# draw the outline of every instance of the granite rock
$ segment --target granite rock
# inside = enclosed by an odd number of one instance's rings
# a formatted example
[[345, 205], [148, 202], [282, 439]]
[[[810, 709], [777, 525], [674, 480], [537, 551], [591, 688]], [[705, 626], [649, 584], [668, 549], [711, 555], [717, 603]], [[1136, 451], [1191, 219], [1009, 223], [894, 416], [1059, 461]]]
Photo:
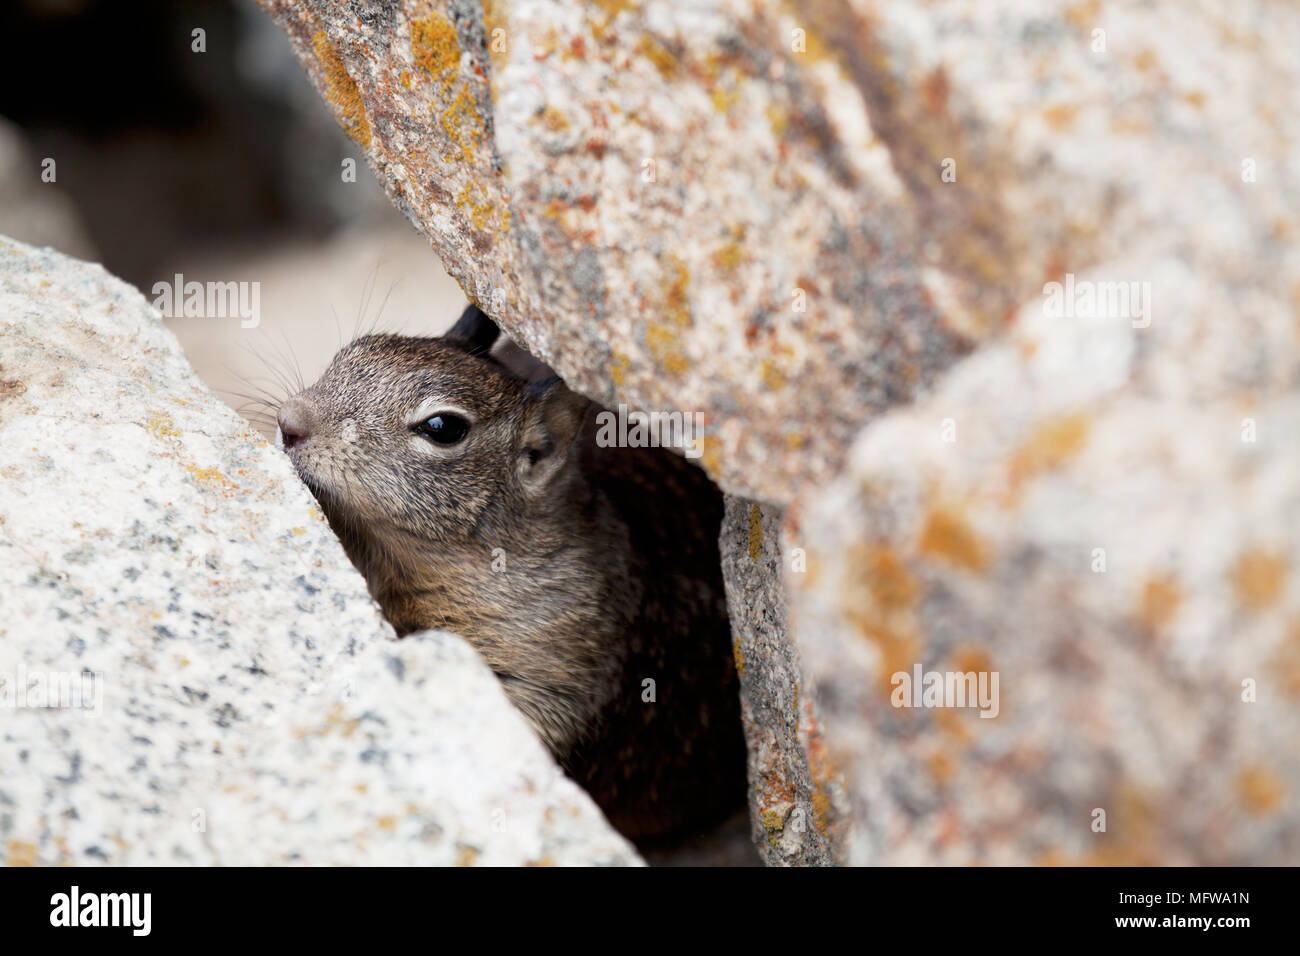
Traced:
[[835, 862], [839, 813], [845, 799], [840, 781], [827, 771], [815, 702], [801, 692], [802, 676], [798, 648], [790, 641], [782, 568], [802, 574], [805, 555], [783, 551], [780, 542], [781, 510], [728, 495], [720, 543], [741, 696], [742, 718], [747, 739], [750, 819], [754, 841], [767, 865], [829, 865]]
[[[1123, 265], [1153, 277], [1162, 317], [1144, 329], [1114, 318], [1068, 319], [1045, 315], [1043, 302], [1026, 304], [1010, 337], [957, 365], [932, 397], [870, 425], [854, 447], [847, 473], [800, 508], [786, 545], [807, 547], [807, 573], [786, 576], [795, 631], [833, 766], [842, 774], [850, 805], [843, 857], [852, 863], [1241, 865], [1294, 863], [1300, 845], [1300, 600], [1300, 351], [1294, 317], [1258, 301], [1247, 307], [1210, 279], [1168, 262]], [[984, 675], [990, 696], [911, 705], [920, 673]]]
[[494, 316], [513, 339], [557, 370], [569, 385], [606, 404], [703, 413], [707, 424], [702, 463], [725, 490], [780, 503], [804, 480], [830, 478], [854, 433], [871, 415], [910, 399], [996, 322], [1006, 294], [982, 291], [968, 311], [948, 310], [943, 250], [922, 243], [906, 184], [891, 167], [891, 150], [869, 120], [856, 82], [800, 15], [780, 3], [556, 2], [484, 3], [467, 0], [265, 0], [263, 6], [289, 34], [298, 56], [391, 197], [425, 235], [469, 297]]
[[453, 634], [427, 633], [397, 643], [289, 461], [199, 383], [158, 314], [137, 291], [92, 264], [0, 239], [0, 859], [10, 864], [548, 863], [637, 863], [637, 857], [577, 786], [564, 777], [475, 653]]
[[[1285, 145], [1300, 136], [1300, 119], [1282, 100], [1300, 81], [1293, 50], [1300, 34], [1295, 8], [1269, 2], [1231, 13], [1207, 3], [1174, 9], [1137, 3], [1052, 5], [952, 0], [922, 7], [879, 6], [833, 39], [885, 137], [896, 141], [895, 166], [923, 179], [935, 154], [956, 156], [957, 182], [913, 189], [941, 242], [960, 245], [979, 235], [982, 217], [1013, 254], [983, 280], [1014, 294], [1002, 334], [947, 370], [929, 394], [866, 425], [843, 474], [787, 514], [787, 545], [807, 548], [808, 573], [788, 576], [792, 620], [834, 768], [843, 774], [853, 827], [842, 852], [853, 863], [1283, 863], [1298, 853], [1300, 581], [1300, 453], [1300, 246], [1300, 157]], [[986, 720], [974, 709], [896, 707], [891, 696], [918, 667], [925, 673], [999, 674], [1001, 707]]]

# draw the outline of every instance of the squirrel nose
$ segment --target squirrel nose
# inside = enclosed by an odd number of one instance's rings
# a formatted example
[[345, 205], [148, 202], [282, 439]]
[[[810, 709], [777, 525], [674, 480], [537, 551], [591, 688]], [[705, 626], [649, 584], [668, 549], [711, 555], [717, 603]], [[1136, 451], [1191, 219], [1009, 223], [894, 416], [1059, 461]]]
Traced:
[[315, 425], [313, 410], [309, 402], [298, 396], [285, 403], [278, 412], [277, 421], [282, 438], [283, 447], [287, 451], [310, 436]]

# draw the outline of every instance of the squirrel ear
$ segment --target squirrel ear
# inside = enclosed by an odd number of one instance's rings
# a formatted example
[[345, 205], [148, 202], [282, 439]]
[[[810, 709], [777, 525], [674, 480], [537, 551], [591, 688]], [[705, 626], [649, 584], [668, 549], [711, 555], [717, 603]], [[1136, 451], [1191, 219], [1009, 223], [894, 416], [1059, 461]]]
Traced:
[[461, 341], [469, 353], [476, 356], [487, 355], [499, 335], [499, 329], [493, 320], [474, 304], [469, 304], [453, 327], [443, 337]]
[[527, 392], [517, 469], [526, 490], [531, 493], [541, 492], [561, 473], [572, 458], [576, 440], [591, 403], [584, 397], [568, 389], [556, 375], [530, 385]]

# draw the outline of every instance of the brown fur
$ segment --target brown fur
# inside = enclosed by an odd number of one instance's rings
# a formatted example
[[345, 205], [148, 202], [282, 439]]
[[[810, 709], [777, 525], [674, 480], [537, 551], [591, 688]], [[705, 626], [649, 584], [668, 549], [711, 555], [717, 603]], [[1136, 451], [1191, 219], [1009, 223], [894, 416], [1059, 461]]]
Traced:
[[[620, 830], [638, 840], [705, 827], [743, 804], [744, 753], [717, 544], [722, 508], [719, 493], [697, 468], [667, 450], [596, 447], [594, 418], [599, 409], [555, 380], [531, 384], [485, 353], [496, 328], [469, 309], [455, 331], [440, 339], [369, 335], [342, 349], [317, 383], [282, 406], [281, 427], [298, 438], [288, 453], [399, 634], [438, 626], [459, 634], [475, 646], [558, 760], [590, 791]], [[411, 430], [413, 421], [450, 408], [472, 422], [468, 435], [455, 448], [440, 448]], [[655, 680], [657, 702], [642, 702], [643, 680]]]

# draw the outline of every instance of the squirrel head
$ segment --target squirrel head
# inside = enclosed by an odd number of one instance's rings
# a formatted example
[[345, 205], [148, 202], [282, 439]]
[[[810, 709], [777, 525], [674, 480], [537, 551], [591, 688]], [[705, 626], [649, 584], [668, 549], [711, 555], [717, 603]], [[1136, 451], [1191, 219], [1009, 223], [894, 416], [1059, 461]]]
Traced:
[[435, 339], [382, 334], [361, 337], [340, 350], [317, 382], [284, 403], [278, 412], [279, 441], [346, 545], [365, 548], [405, 534], [447, 545], [485, 531], [497, 536], [526, 533], [529, 516], [552, 511], [571, 498], [578, 467], [576, 441], [590, 404], [554, 376], [531, 383], [490, 355], [499, 328], [472, 304], [448, 333]]

